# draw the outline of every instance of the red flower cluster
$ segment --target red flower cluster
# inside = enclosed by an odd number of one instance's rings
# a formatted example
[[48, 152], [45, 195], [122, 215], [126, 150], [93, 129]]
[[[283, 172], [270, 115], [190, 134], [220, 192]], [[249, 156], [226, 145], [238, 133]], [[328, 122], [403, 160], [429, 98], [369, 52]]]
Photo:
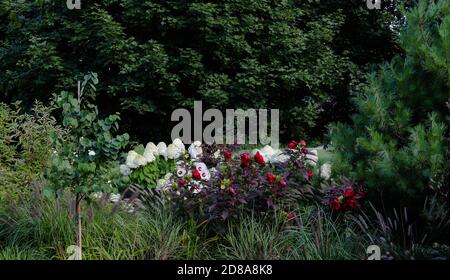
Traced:
[[329, 199], [329, 206], [331, 210], [335, 212], [352, 210], [357, 209], [361, 206], [359, 200], [365, 196], [365, 193], [361, 191], [356, 191], [352, 189], [345, 189], [341, 187], [336, 187], [331, 191], [332, 195]]
[[[270, 171], [267, 175], [267, 180], [269, 184], [271, 184], [277, 181], [278, 178], [271, 172]], [[286, 180], [282, 178], [280, 179], [279, 179], [278, 183], [281, 187], [286, 188], [288, 186], [286, 181], [284, 181]]]
[[223, 153], [225, 160], [231, 160], [232, 158], [232, 152], [227, 150], [226, 149]]
[[244, 153], [240, 155], [241, 165], [241, 167], [248, 167], [250, 165], [251, 161], [251, 157], [249, 153]]
[[196, 169], [192, 172], [192, 177], [197, 180], [200, 180], [201, 179], [201, 175], [199, 171]]
[[269, 183], [273, 183], [276, 179], [276, 177], [273, 173], [269, 172], [267, 175], [267, 180]]
[[306, 141], [302, 139], [302, 140], [299, 141], [301, 142], [294, 141], [296, 140], [291, 140], [289, 144], [288, 143], [288, 148], [292, 149], [296, 149], [299, 145], [300, 148], [303, 148], [307, 146], [307, 145]]
[[255, 154], [255, 156], [254, 157], [256, 162], [261, 165], [265, 164], [265, 162], [264, 158], [259, 151]]

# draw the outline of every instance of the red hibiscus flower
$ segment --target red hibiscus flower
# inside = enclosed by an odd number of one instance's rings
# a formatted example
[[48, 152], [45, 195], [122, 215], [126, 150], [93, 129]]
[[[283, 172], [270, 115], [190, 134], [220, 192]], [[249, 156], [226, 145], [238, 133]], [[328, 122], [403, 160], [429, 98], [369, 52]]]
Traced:
[[267, 180], [269, 183], [273, 183], [276, 179], [276, 177], [273, 173], [269, 172], [267, 175]]
[[265, 162], [264, 158], [259, 151], [255, 154], [255, 156], [254, 157], [256, 162], [261, 165], [265, 164]]
[[251, 161], [251, 157], [249, 153], [244, 153], [240, 155], [241, 163], [241, 167], [248, 167], [250, 165]]
[[297, 146], [297, 142], [294, 140], [293, 140], [288, 144], [288, 148], [293, 149]]
[[279, 185], [284, 188], [288, 187], [287, 186], [287, 184], [285, 180], [283, 179], [282, 178], [279, 182]]
[[225, 160], [231, 160], [232, 156], [232, 152], [227, 150], [226, 149], [223, 153]]
[[195, 179], [199, 180], [201, 179], [201, 175], [199, 171], [196, 169], [192, 172], [192, 177]]
[[308, 177], [309, 182], [312, 178], [313, 177], [313, 173], [311, 169], [309, 169], [307, 174], [308, 176]]
[[288, 213], [290, 214], [287, 214], [287, 219], [290, 220], [294, 218], [296, 216], [292, 213]]

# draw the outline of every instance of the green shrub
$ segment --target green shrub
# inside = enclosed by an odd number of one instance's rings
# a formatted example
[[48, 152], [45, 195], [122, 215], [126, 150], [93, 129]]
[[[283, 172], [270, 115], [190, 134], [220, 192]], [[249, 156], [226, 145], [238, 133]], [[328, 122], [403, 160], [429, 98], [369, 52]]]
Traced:
[[437, 187], [442, 173], [450, 168], [449, 153], [449, 130], [450, 116], [446, 107], [450, 89], [450, 53], [449, 49], [450, 35], [450, 2], [444, 0], [420, 1], [418, 5], [406, 14], [407, 27], [401, 32], [401, 45], [405, 51], [405, 57], [397, 57], [390, 63], [382, 67], [378, 73], [374, 74], [368, 87], [355, 100], [359, 111], [352, 117], [353, 125], [339, 124], [333, 127], [331, 134], [332, 143], [335, 149], [333, 170], [336, 175], [347, 174], [367, 182], [369, 190], [368, 195], [373, 198], [381, 198], [385, 207], [396, 207], [399, 202], [403, 205], [408, 205], [413, 209], [421, 206], [430, 187]]
[[63, 129], [57, 125], [56, 121], [51, 115], [52, 109], [36, 101], [30, 113], [22, 113], [18, 102], [12, 106], [0, 103], [0, 179], [0, 200], [8, 198], [16, 199], [21, 196], [28, 194], [32, 187], [32, 185], [41, 181], [43, 172], [48, 165], [51, 155], [55, 148], [51, 141], [52, 135], [56, 134], [63, 138], [65, 134]]

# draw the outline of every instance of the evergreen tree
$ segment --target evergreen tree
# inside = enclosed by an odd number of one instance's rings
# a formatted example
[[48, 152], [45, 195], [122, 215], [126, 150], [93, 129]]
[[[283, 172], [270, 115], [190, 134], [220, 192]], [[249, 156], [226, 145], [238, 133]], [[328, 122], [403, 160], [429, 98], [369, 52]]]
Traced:
[[355, 99], [358, 111], [352, 118], [352, 125], [338, 124], [331, 129], [331, 138], [335, 151], [333, 170], [335, 174], [347, 174], [366, 181], [369, 189], [369, 194], [382, 196], [385, 203], [394, 202], [397, 207], [402, 200], [407, 205], [416, 205], [423, 202], [424, 197], [430, 188], [448, 185], [444, 175], [449, 170], [449, 128], [450, 116], [446, 103], [450, 95], [450, 1], [446, 0], [427, 1], [423, 0], [414, 8], [406, 13], [406, 28], [401, 32], [400, 43], [406, 55], [395, 57], [389, 64], [382, 66], [378, 73], [372, 75], [366, 90]]

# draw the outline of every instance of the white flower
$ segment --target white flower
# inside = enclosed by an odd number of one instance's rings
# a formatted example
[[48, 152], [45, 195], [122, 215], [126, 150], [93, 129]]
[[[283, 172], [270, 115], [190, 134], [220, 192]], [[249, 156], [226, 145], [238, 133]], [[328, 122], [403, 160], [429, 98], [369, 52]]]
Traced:
[[209, 180], [211, 176], [211, 175], [207, 167], [203, 162], [199, 162], [194, 164], [197, 171], [199, 171], [200, 175], [202, 180], [206, 181], [210, 181]]
[[163, 179], [160, 179], [157, 181], [156, 190], [160, 191], [164, 191], [168, 189], [168, 184], [167, 180]]
[[88, 155], [91, 156], [95, 156], [96, 155], [95, 151], [91, 150], [89, 150]]
[[159, 142], [161, 143], [158, 143], [157, 147], [158, 151], [158, 155], [163, 156], [166, 160], [167, 158], [167, 147], [165, 143], [163, 142]]
[[186, 175], [186, 169], [183, 167], [178, 167], [176, 173], [178, 177], [182, 177]]
[[182, 141], [178, 138], [177, 138], [173, 140], [173, 144], [177, 147], [178, 147], [182, 154], [185, 150], [185, 146]]
[[205, 186], [198, 181], [194, 180], [192, 183], [192, 187], [190, 184], [188, 187], [189, 190], [191, 190], [191, 188], [194, 188], [193, 193], [196, 194], [200, 192], [201, 192], [201, 191]]
[[331, 164], [327, 163], [326, 163], [321, 166], [320, 171], [321, 177], [327, 180], [331, 177]]
[[167, 182], [170, 180], [173, 175], [173, 174], [169, 172], [170, 173], [167, 173], [164, 177], [164, 178], [166, 181]]
[[136, 152], [132, 150], [133, 151], [129, 151], [127, 157], [126, 161], [126, 165], [131, 169], [137, 168], [138, 166], [135, 162], [135, 158], [139, 155]]
[[145, 157], [139, 154], [136, 155], [138, 156], [136, 156], [134, 161], [137, 166], [140, 167], [138, 166], [143, 166], [147, 164], [147, 161]]
[[213, 158], [215, 159], [219, 158], [221, 154], [220, 150], [218, 150], [213, 154]]
[[182, 154], [180, 148], [173, 144], [169, 144], [169, 146], [167, 148], [167, 158], [172, 159], [178, 159], [181, 155]]
[[154, 143], [152, 142], [150, 142], [146, 145], [144, 153], [144, 157], [146, 158], [147, 162], [151, 162], [155, 160], [155, 156], [159, 155], [158, 154], [158, 149]]
[[125, 176], [127, 176], [131, 174], [131, 170], [126, 164], [122, 164], [121, 166], [120, 164], [119, 170], [120, 168], [120, 173]]
[[201, 143], [200, 141], [196, 141], [190, 145], [188, 149], [188, 151], [191, 157], [191, 159], [195, 159], [200, 157], [202, 156], [202, 152]]

